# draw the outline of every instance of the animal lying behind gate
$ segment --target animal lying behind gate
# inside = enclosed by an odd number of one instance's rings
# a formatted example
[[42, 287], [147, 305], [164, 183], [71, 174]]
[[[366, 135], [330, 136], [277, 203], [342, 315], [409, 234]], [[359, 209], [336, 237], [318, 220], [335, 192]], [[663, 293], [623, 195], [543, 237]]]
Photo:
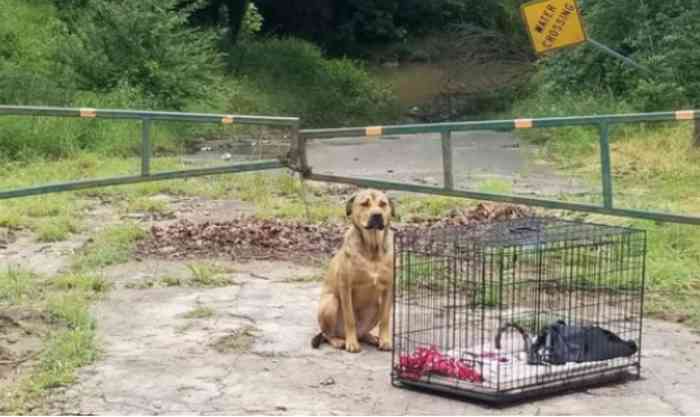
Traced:
[[[339, 349], [344, 349], [350, 352], [360, 352], [360, 342], [376, 345], [380, 350], [391, 350], [392, 346], [389, 327], [391, 318], [393, 281], [393, 233], [390, 229], [391, 221], [395, 214], [393, 202], [382, 192], [375, 190], [365, 190], [358, 193], [347, 202], [346, 213], [352, 222], [345, 234], [343, 244], [332, 260], [322, 286], [318, 315], [321, 332], [312, 339], [312, 347], [317, 348], [325, 341]], [[378, 337], [370, 333], [378, 324], [379, 330]]]

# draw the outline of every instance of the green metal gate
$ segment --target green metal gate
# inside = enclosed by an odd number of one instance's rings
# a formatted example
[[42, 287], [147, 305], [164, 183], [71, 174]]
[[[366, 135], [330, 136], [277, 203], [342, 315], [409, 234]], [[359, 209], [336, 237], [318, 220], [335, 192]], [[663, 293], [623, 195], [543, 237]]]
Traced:
[[[89, 108], [73, 109], [48, 107], [0, 106], [0, 115], [70, 117], [130, 120], [142, 121], [141, 158], [141, 175], [61, 183], [4, 191], [0, 191], [0, 200], [28, 196], [75, 190], [144, 182], [275, 169], [286, 167], [301, 173], [305, 179], [327, 182], [342, 183], [367, 187], [526, 205], [554, 209], [558, 209], [675, 223], [700, 225], [700, 217], [686, 215], [618, 208], [615, 204], [611, 167], [609, 136], [610, 126], [633, 123], [685, 121], [689, 122], [700, 118], [700, 112], [694, 110], [637, 114], [487, 121], [473, 122], [423, 124], [332, 129], [312, 129], [299, 131], [299, 118], [164, 112], [156, 112], [121, 110], [101, 110]], [[507, 131], [519, 129], [567, 127], [568, 126], [593, 126], [599, 129], [603, 205], [584, 204], [503, 194], [458, 190], [454, 188], [451, 132], [482, 130], [494, 130]], [[292, 146], [287, 156], [278, 159], [234, 164], [218, 167], [152, 173], [150, 167], [152, 152], [150, 137], [151, 124], [155, 121], [175, 121], [199, 123], [230, 124], [286, 127], [292, 130]], [[307, 145], [310, 140], [320, 140], [345, 137], [377, 138], [383, 135], [405, 135], [423, 133], [441, 133], [444, 187], [427, 186], [365, 178], [318, 174], [308, 163]]]
[[[692, 121], [700, 118], [700, 111], [684, 111], [637, 114], [509, 120], [388, 126], [379, 126], [359, 128], [302, 130], [295, 145], [294, 154], [296, 158], [294, 168], [311, 180], [342, 183], [360, 186], [473, 199], [527, 205], [531, 206], [602, 214], [606, 215], [676, 223], [700, 225], [700, 217], [667, 213], [619, 208], [615, 207], [609, 140], [610, 127], [615, 125], [647, 122]], [[454, 188], [453, 174], [451, 133], [461, 131], [490, 130], [510, 131], [520, 129], [568, 127], [571, 126], [593, 126], [598, 128], [600, 133], [600, 151], [603, 205], [597, 205], [572, 203], [559, 201], [500, 194], [458, 190]], [[311, 140], [321, 140], [346, 137], [358, 137], [377, 138], [383, 135], [405, 135], [423, 133], [441, 133], [443, 170], [444, 176], [443, 187], [437, 187], [362, 178], [319, 174], [308, 164], [307, 151], [307, 143]]]
[[286, 127], [291, 129], [295, 136], [299, 126], [299, 118], [249, 116], [210, 114], [119, 110], [102, 110], [90, 108], [65, 108], [18, 106], [0, 106], [0, 116], [57, 117], [70, 117], [92, 119], [135, 120], [142, 122], [141, 150], [141, 175], [58, 183], [5, 191], [0, 191], [0, 200], [5, 199], [84, 189], [174, 179], [285, 168], [285, 163], [281, 160], [267, 160], [245, 163], [236, 163], [224, 166], [152, 173], [150, 163], [153, 154], [150, 133], [153, 122], [158, 121], [261, 126]]

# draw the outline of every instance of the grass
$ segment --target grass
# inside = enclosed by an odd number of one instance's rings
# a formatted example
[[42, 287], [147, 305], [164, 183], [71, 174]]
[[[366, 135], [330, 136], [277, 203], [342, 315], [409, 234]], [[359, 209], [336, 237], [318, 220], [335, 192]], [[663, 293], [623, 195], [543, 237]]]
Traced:
[[189, 319], [201, 319], [213, 317], [216, 313], [211, 307], [200, 306], [184, 314], [184, 318]]
[[[75, 213], [81, 211], [84, 203], [75, 200], [66, 195], [58, 195], [12, 200], [0, 202], [0, 227], [15, 229], [27, 228], [33, 231], [37, 236], [37, 240], [41, 242], [55, 242], [65, 240], [72, 234], [79, 232], [82, 224], [76, 219]], [[2, 176], [0, 176], [0, 184], [2, 184]]]
[[[697, 185], [700, 181], [700, 150], [691, 148], [692, 123], [659, 123], [616, 126], [611, 131], [611, 155], [616, 207], [694, 215], [700, 215], [700, 198], [697, 193]], [[615, 218], [597, 215], [584, 215], [577, 218], [598, 222], [627, 225], [644, 229], [648, 232], [647, 282], [648, 294], [647, 312], [653, 316], [681, 318], [695, 326], [700, 326], [700, 309], [692, 301], [700, 292], [700, 227]], [[598, 133], [595, 129], [563, 128], [559, 129], [533, 129], [526, 132], [526, 139], [543, 145], [546, 158], [557, 163], [564, 172], [587, 181], [592, 187], [599, 187], [601, 178], [598, 142]], [[580, 115], [628, 112], [633, 110], [628, 104], [603, 94], [599, 96], [562, 96], [555, 101], [539, 95], [518, 104], [523, 116], [556, 115]]]
[[483, 181], [479, 185], [479, 191], [484, 193], [505, 194], [513, 194], [513, 185], [512, 181], [508, 181], [500, 179], [491, 179]]
[[65, 216], [58, 217], [45, 222], [38, 222], [33, 225], [32, 229], [36, 234], [36, 239], [41, 242], [56, 242], [63, 241], [69, 238], [70, 235], [77, 233], [80, 229], [79, 223], [73, 217]]
[[233, 271], [208, 261], [192, 262], [186, 266], [191, 273], [189, 277], [177, 277], [168, 275], [127, 284], [126, 287], [133, 289], [145, 289], [169, 287], [225, 287], [237, 284], [229, 275]]
[[467, 208], [473, 206], [474, 202], [469, 200], [457, 198], [449, 197], [434, 196], [428, 197], [416, 195], [407, 195], [399, 198], [397, 202], [397, 207], [398, 215], [401, 220], [409, 220], [412, 218], [437, 217], [446, 215], [450, 210]]
[[135, 225], [131, 224], [117, 226], [111, 226], [98, 233], [86, 247], [82, 250], [73, 263], [74, 270], [79, 271], [88, 271], [97, 270], [108, 266], [126, 262], [129, 258], [137, 241], [144, 238], [147, 234], [142, 229]]
[[15, 267], [9, 267], [5, 270], [0, 271], [0, 306], [3, 304], [16, 305], [31, 304], [42, 292], [39, 276], [29, 271]]
[[103, 277], [98, 275], [81, 273], [67, 273], [69, 274], [60, 275], [50, 280], [49, 285], [56, 289], [66, 291], [74, 290], [78, 291], [91, 292], [98, 294], [105, 293], [112, 285]]
[[46, 312], [51, 328], [37, 362], [28, 374], [15, 385], [0, 387], [0, 394], [6, 401], [0, 404], [0, 411], [9, 414], [30, 414], [42, 409], [43, 399], [49, 389], [74, 383], [77, 369], [97, 359], [98, 352], [95, 336], [95, 322], [90, 312], [90, 304], [107, 291], [109, 287], [103, 278], [88, 274], [68, 274], [55, 277], [49, 279], [23, 270], [9, 269], [0, 273], [0, 305], [9, 303], [15, 307], [42, 310]]
[[130, 199], [127, 204], [127, 211], [130, 212], [157, 214], [162, 216], [171, 214], [171, 212], [166, 201], [162, 200], [157, 200], [144, 196], [140, 196], [133, 199]]
[[192, 275], [188, 283], [193, 286], [206, 287], [221, 287], [231, 285], [235, 283], [227, 274], [226, 269], [214, 263], [208, 262], [194, 262], [187, 265]]
[[[63, 240], [82, 230], [81, 213], [85, 213], [89, 200], [97, 198], [122, 208], [126, 211], [167, 215], [171, 213], [166, 201], [152, 198], [161, 195], [200, 197], [212, 199], [235, 199], [255, 205], [257, 217], [316, 222], [345, 221], [344, 202], [339, 198], [325, 195], [321, 187], [307, 183], [303, 190], [298, 178], [283, 171], [274, 172], [237, 174], [234, 182], [227, 176], [217, 176], [112, 187], [4, 201], [0, 201], [0, 227], [19, 228], [28, 228], [38, 234], [38, 240], [49, 242]], [[113, 158], [97, 160], [94, 154], [82, 154], [74, 159], [55, 161], [41, 161], [15, 168], [16, 175], [5, 177], [0, 173], [0, 189], [30, 185], [28, 181], [20, 181], [16, 178], [36, 178], [32, 183], [71, 180], [84, 176], [99, 177], [122, 175], [135, 172], [138, 160]], [[473, 206], [473, 201], [447, 197], [427, 197], [415, 195], [406, 195], [396, 200], [399, 219], [442, 216], [451, 210]], [[166, 169], [187, 169], [174, 158], [165, 158], [161, 161]], [[87, 167], [89, 172], [83, 174], [76, 166]]]

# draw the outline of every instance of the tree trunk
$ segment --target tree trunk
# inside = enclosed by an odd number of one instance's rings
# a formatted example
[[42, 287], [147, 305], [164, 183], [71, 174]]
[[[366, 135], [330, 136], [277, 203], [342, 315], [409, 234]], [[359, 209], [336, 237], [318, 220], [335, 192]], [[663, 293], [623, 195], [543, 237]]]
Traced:
[[230, 40], [232, 44], [235, 44], [238, 40], [245, 16], [249, 6], [250, 0], [227, 0], [228, 19], [230, 34]]

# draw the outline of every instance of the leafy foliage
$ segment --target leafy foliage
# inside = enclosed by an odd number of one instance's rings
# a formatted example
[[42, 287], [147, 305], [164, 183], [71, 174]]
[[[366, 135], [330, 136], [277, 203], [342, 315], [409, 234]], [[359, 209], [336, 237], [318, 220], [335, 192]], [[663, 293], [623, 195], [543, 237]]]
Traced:
[[101, 92], [109, 92], [125, 84], [142, 90], [145, 97], [157, 106], [177, 109], [182, 108], [187, 100], [206, 97], [210, 86], [214, 83], [220, 59], [215, 47], [215, 34], [207, 32], [197, 31], [187, 27], [187, 14], [175, 10], [175, 0], [152, 1], [126, 0], [116, 2], [104, 0], [89, 0], [88, 6], [75, 11], [68, 20], [69, 38], [58, 51], [59, 60], [65, 63], [80, 89]]
[[626, 96], [641, 110], [653, 110], [697, 103], [700, 92], [700, 53], [695, 46], [700, 42], [700, 0], [683, 1], [679, 0], [659, 1], [635, 0], [589, 0], [581, 3], [586, 17], [587, 27], [590, 36], [651, 69], [656, 75], [650, 78], [639, 71], [590, 47], [581, 47], [553, 56], [545, 61], [544, 74], [550, 90], [566, 89], [571, 92], [582, 92], [586, 90], [605, 89], [619, 96]]
[[517, 33], [524, 36], [520, 28], [518, 7], [522, 0], [504, 0], [492, 1], [470, 0], [349, 0], [328, 1], [316, 0], [301, 2], [281, 2], [273, 0], [258, 0], [257, 4], [265, 17], [265, 28], [269, 31], [290, 35], [300, 36], [314, 40], [336, 54], [360, 54], [372, 43], [400, 41], [410, 36], [418, 36], [433, 30], [442, 30], [451, 23], [469, 23], [489, 29], [502, 29], [507, 33]]
[[382, 121], [394, 108], [391, 93], [387, 87], [372, 79], [359, 62], [348, 59], [326, 59], [323, 55], [321, 49], [309, 42], [291, 38], [285, 39], [272, 38], [267, 40], [247, 42], [238, 45], [229, 53], [228, 64], [229, 70], [237, 74], [248, 82], [255, 84], [259, 91], [265, 91], [271, 95], [270, 99], [276, 108], [284, 113], [301, 117], [305, 126], [337, 126]]
[[66, 102], [70, 94], [68, 85], [63, 85], [55, 76], [58, 67], [51, 57], [53, 51], [61, 41], [60, 32], [61, 21], [55, 17], [54, 8], [50, 5], [35, 5], [19, 0], [1, 0], [0, 5], [0, 61], [0, 103], [28, 104], [39, 103], [60, 105]]

